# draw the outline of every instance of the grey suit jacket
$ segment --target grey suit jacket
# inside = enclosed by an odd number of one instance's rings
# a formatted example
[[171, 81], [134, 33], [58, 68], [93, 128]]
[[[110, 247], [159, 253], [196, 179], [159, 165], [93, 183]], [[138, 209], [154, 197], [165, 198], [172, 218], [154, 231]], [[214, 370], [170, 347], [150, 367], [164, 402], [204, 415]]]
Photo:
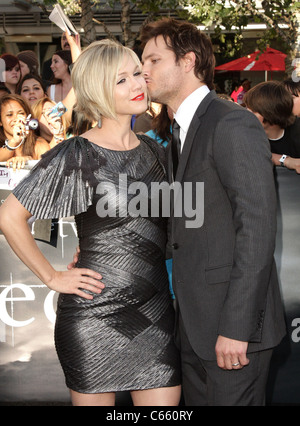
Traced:
[[[202, 227], [188, 229], [187, 222], [191, 220], [184, 208], [181, 217], [171, 217], [171, 241], [173, 261], [173, 285], [177, 303], [190, 343], [195, 351], [202, 359], [215, 360], [215, 344], [219, 335], [249, 343], [249, 352], [258, 351], [276, 346], [285, 334], [285, 322], [274, 257], [276, 230], [276, 195], [269, 143], [262, 127], [254, 114], [235, 104], [221, 99], [212, 90], [201, 103], [191, 123], [179, 162], [176, 179], [183, 187], [185, 183], [193, 183], [192, 195], [194, 200], [201, 195], [195, 182], [204, 182], [204, 221]], [[189, 187], [174, 202], [174, 210], [184, 198], [184, 193], [189, 200], [191, 188]]]

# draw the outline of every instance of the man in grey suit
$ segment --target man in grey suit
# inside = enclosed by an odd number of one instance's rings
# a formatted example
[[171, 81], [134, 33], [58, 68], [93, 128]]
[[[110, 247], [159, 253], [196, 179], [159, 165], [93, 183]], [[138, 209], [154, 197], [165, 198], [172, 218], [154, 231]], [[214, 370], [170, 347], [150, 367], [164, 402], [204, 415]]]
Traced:
[[141, 39], [144, 47], [142, 59], [144, 74], [152, 100], [166, 104], [174, 111], [175, 124], [179, 127], [179, 162], [176, 149], [169, 150], [170, 163], [169, 174], [184, 187], [185, 182], [193, 183], [193, 190], [185, 195], [197, 199], [196, 182], [204, 182], [204, 221], [201, 227], [186, 226], [190, 219], [182, 208], [183, 214], [171, 217], [171, 241], [173, 261], [173, 285], [176, 297], [178, 322], [175, 335], [182, 353], [183, 388], [186, 405], [264, 405], [267, 378], [273, 348], [279, 344], [285, 334], [285, 323], [274, 257], [276, 229], [276, 197], [270, 149], [263, 128], [252, 113], [233, 103], [219, 99], [213, 89], [214, 67], [215, 63], [211, 41], [192, 24], [169, 19], [165, 19], [143, 27]]

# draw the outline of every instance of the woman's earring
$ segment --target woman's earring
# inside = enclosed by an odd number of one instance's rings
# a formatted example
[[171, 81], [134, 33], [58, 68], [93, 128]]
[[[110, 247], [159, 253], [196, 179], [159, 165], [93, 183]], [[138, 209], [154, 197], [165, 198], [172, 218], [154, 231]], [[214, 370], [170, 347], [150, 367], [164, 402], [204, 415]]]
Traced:
[[98, 120], [98, 127], [100, 130], [102, 126], [102, 122], [101, 115]]

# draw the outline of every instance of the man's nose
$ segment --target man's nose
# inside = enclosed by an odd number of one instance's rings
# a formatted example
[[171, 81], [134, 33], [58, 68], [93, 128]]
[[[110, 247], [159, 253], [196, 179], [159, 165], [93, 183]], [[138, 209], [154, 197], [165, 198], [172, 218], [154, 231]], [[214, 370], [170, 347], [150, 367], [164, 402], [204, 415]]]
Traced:
[[150, 76], [149, 75], [149, 71], [146, 65], [144, 63], [142, 66], [142, 73], [144, 77]]

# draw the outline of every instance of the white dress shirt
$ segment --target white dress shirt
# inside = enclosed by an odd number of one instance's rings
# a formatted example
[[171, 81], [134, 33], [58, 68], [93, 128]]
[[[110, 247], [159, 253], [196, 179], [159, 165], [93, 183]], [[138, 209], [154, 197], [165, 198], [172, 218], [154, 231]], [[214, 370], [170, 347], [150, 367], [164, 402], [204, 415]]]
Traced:
[[197, 89], [184, 100], [178, 109], [174, 117], [180, 127], [180, 131], [181, 151], [182, 152], [183, 147], [189, 127], [196, 111], [202, 101], [207, 95], [210, 91], [208, 87], [205, 85]]

